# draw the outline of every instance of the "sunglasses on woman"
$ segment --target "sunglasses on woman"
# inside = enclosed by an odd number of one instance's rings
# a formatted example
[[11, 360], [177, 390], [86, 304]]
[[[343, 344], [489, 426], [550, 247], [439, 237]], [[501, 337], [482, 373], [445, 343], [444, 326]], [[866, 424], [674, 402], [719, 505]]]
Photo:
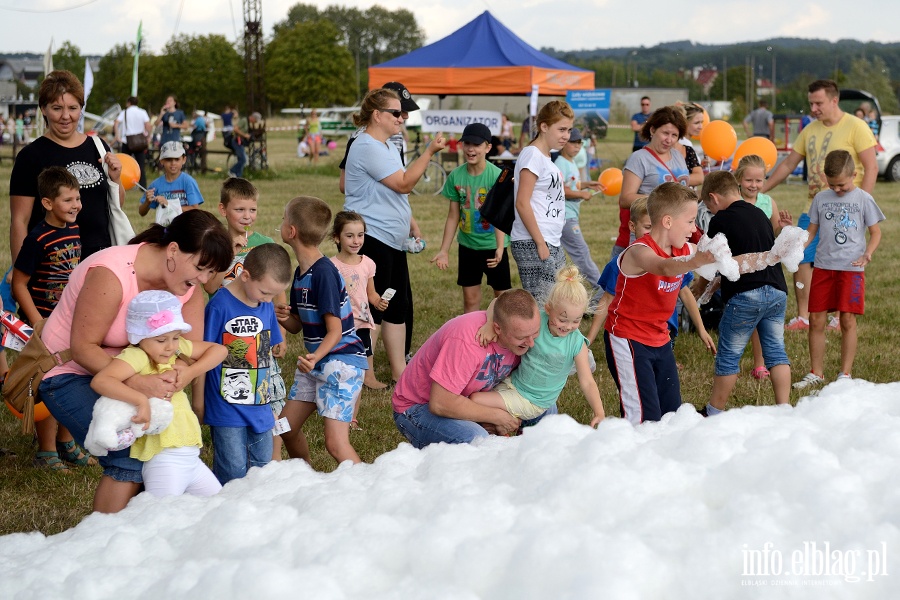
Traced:
[[381, 112], [389, 114], [398, 119], [402, 117], [403, 111], [399, 110], [400, 109], [395, 110], [383, 109], [376, 109]]

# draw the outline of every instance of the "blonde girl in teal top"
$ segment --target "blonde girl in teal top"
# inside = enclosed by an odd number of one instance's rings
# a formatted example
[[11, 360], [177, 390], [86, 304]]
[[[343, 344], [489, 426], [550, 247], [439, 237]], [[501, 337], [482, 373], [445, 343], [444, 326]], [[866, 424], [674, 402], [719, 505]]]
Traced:
[[[555, 283], [549, 292], [546, 303], [540, 312], [541, 327], [533, 346], [522, 357], [518, 368], [491, 391], [472, 394], [471, 400], [482, 405], [506, 410], [512, 415], [524, 420], [537, 418], [556, 403], [574, 363], [580, 387], [593, 411], [591, 426], [596, 426], [605, 416], [598, 386], [591, 371], [588, 344], [578, 328], [582, 317], [588, 310], [589, 296], [577, 266], [567, 265], [558, 271]], [[480, 342], [485, 346], [497, 338], [493, 322], [493, 301], [487, 312], [487, 321], [477, 334]]]

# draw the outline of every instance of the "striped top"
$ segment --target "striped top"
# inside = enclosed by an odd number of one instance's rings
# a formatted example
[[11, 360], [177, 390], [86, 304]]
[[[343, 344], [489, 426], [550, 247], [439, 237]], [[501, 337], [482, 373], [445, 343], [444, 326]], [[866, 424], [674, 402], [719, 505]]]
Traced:
[[356, 332], [352, 309], [343, 278], [330, 259], [322, 256], [304, 274], [297, 268], [292, 285], [290, 298], [291, 312], [298, 315], [301, 321], [304, 341], [308, 352], [313, 353], [319, 347], [327, 333], [324, 315], [331, 314], [340, 318], [342, 334], [340, 340], [328, 354], [315, 366], [320, 369], [324, 362], [336, 359], [362, 369], [368, 368], [364, 347]]
[[[42, 220], [28, 235], [25, 239], [14, 266], [20, 271], [30, 276], [27, 288], [36, 308], [42, 317], [48, 317], [59, 301], [71, 273], [78, 264], [81, 256], [81, 244], [78, 224], [69, 224], [61, 228], [55, 227]], [[20, 317], [25, 318], [21, 311]]]

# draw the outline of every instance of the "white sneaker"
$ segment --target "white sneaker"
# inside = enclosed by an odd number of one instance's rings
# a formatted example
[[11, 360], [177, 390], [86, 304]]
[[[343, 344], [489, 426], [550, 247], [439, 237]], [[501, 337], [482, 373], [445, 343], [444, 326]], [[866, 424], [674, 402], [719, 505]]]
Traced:
[[809, 326], [809, 322], [808, 320], [798, 316], [791, 319], [785, 327], [785, 330], [790, 331], [795, 331], [808, 330]]
[[816, 386], [824, 384], [825, 382], [824, 378], [819, 376], [814, 373], [810, 372], [804, 378], [796, 382], [791, 386], [795, 389], [803, 389], [812, 386]]
[[827, 323], [826, 329], [830, 331], [835, 331], [840, 330], [840, 321], [836, 316], [832, 315], [829, 320], [828, 325]]
[[841, 372], [842, 373], [839, 373], [836, 379], [836, 381], [844, 380], [848, 380], [852, 379], [851, 375], [850, 374]]

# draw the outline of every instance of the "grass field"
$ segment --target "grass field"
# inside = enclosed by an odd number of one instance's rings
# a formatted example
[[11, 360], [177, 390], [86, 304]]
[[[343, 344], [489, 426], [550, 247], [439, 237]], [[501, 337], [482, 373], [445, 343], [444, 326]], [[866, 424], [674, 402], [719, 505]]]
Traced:
[[[93, 491], [100, 474], [99, 467], [78, 469], [66, 476], [32, 469], [32, 438], [19, 435], [19, 423], [7, 410], [0, 410], [0, 446], [15, 451], [16, 457], [0, 457], [0, 534], [31, 531], [53, 534], [72, 527], [90, 512]], [[900, 372], [898, 320], [893, 315], [894, 299], [900, 297], [900, 279], [891, 266], [900, 263], [900, 249], [893, 245], [900, 221], [900, 184], [878, 183], [874, 195], [888, 219], [882, 224], [883, 240], [867, 273], [867, 315], [859, 320], [859, 349], [853, 376], [877, 382], [896, 381]], [[344, 203], [337, 184], [342, 146], [313, 170], [307, 161], [296, 158], [296, 140], [292, 132], [278, 132], [268, 137], [270, 172], [249, 175], [260, 190], [260, 208], [256, 231], [276, 238], [284, 204], [298, 194], [317, 196], [327, 201], [336, 212]], [[441, 197], [411, 196], [412, 208], [429, 246], [422, 254], [409, 256], [415, 304], [414, 349], [447, 320], [462, 312], [462, 295], [455, 283], [455, 267], [441, 273], [428, 262], [438, 248], [448, 205]], [[389, 392], [364, 390], [359, 418], [364, 431], [353, 432], [351, 439], [363, 460], [369, 462], [403, 442], [392, 421]], [[699, 407], [705, 403], [712, 385], [713, 362], [695, 334], [681, 334], [675, 354], [683, 367], [681, 378], [683, 399]], [[618, 224], [616, 200], [598, 196], [581, 208], [582, 230], [600, 267], [608, 258]], [[771, 385], [751, 378], [752, 360], [747, 353], [742, 363], [742, 372], [729, 406], [773, 404]], [[599, 144], [598, 155], [619, 168], [630, 153], [631, 133], [613, 128], [608, 139]], [[619, 414], [616, 391], [605, 365], [602, 339], [591, 347], [599, 365], [597, 376], [607, 415]], [[773, 194], [780, 208], [791, 210], [795, 217], [806, 207], [806, 185], [796, 180], [779, 186]], [[559, 401], [559, 409], [585, 424], [590, 420], [589, 408], [573, 378], [567, 385]], [[306, 426], [315, 468], [326, 472], [336, 466], [324, 448], [321, 423], [314, 417]], [[805, 333], [786, 333], [787, 352], [792, 361], [795, 380], [810, 370]], [[218, 192], [224, 175], [211, 173], [197, 178], [206, 202], [203, 207], [217, 214]], [[826, 376], [833, 379], [838, 369], [840, 333], [828, 333]], [[288, 387], [292, 381], [293, 360], [302, 348], [298, 337], [292, 337], [283, 366]], [[137, 216], [139, 191], [128, 191], [128, 213], [138, 231], [152, 219]], [[387, 382], [391, 376], [382, 350], [375, 352], [378, 378]], [[9, 160], [0, 164], [0, 197], [8, 199]], [[7, 208], [0, 210], [0, 231], [8, 233], [9, 215]], [[0, 267], [9, 266], [8, 245], [0, 246]], [[224, 166], [224, 157], [216, 156], [210, 158], [211, 166]], [[329, 240], [321, 248], [329, 256], [336, 252]], [[787, 316], [796, 313], [792, 298]], [[450, 264], [455, 265], [455, 245]]]

